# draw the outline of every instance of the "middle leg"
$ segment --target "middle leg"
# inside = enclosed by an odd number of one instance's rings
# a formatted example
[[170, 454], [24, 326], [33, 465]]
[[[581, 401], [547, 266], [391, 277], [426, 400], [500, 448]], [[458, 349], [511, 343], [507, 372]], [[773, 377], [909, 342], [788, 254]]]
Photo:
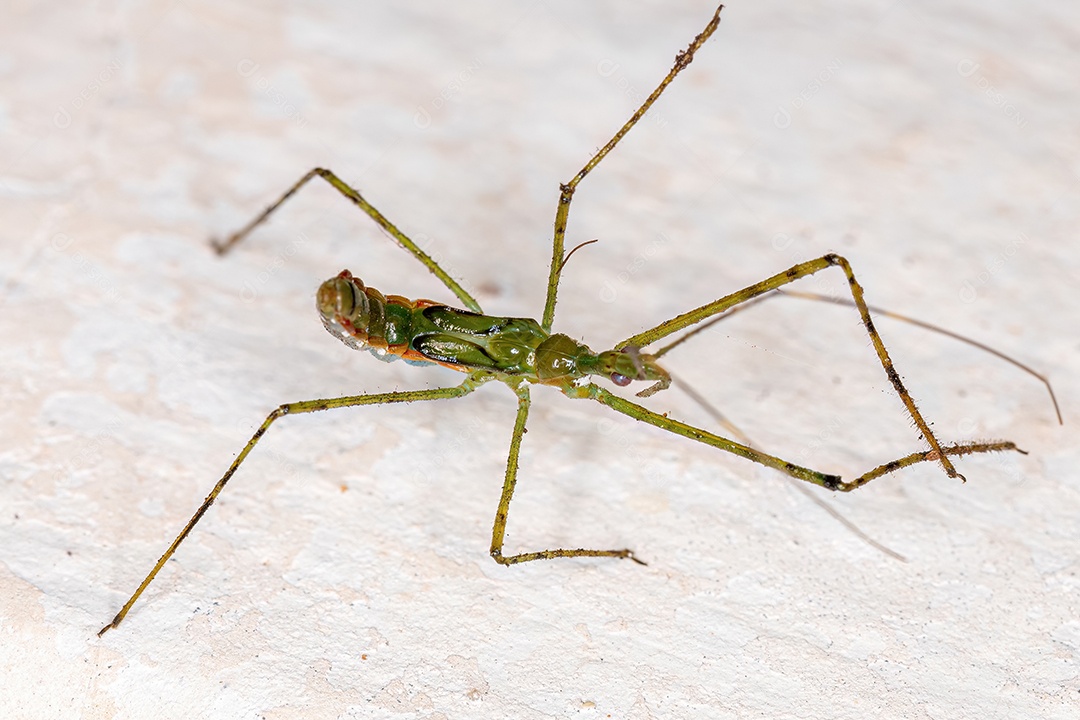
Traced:
[[640, 564], [646, 564], [636, 557], [630, 549], [597, 550], [583, 549], [550, 549], [504, 556], [502, 552], [510, 503], [516, 486], [521, 441], [524, 434], [531, 401], [528, 385], [522, 384], [514, 389], [518, 397], [518, 410], [511, 442], [504, 483], [493, 527], [490, 554], [495, 561], [503, 565], [509, 565], [536, 560], [569, 557], [606, 557], [629, 558]]

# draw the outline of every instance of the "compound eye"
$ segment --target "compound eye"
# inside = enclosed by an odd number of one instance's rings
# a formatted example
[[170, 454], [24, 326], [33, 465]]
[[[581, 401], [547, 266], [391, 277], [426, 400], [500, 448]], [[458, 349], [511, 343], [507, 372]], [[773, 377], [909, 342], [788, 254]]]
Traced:
[[630, 377], [623, 375], [619, 373], [613, 373], [610, 375], [610, 379], [616, 386], [623, 387], [627, 386], [633, 381]]

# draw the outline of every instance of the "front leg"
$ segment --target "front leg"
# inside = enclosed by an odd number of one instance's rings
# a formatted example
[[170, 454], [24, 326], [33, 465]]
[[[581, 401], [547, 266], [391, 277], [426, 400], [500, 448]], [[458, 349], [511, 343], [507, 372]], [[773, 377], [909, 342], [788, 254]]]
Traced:
[[524, 434], [531, 401], [528, 385], [522, 384], [514, 389], [518, 397], [518, 410], [511, 442], [504, 483], [493, 527], [490, 554], [495, 561], [506, 566], [535, 560], [571, 557], [605, 557], [628, 558], [642, 565], [646, 564], [635, 556], [630, 549], [605, 550], [575, 549], [550, 549], [504, 556], [502, 552], [510, 504], [516, 484], [519, 461], [520, 445]]

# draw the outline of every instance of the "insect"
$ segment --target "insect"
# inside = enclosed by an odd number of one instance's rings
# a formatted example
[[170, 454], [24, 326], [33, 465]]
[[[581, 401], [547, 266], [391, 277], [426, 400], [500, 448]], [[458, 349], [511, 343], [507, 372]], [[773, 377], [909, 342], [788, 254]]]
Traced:
[[[491, 381], [503, 382], [517, 396], [517, 410], [500, 499], [493, 524], [490, 554], [499, 564], [510, 565], [544, 559], [575, 557], [626, 558], [644, 564], [630, 549], [556, 548], [504, 555], [504, 538], [518, 474], [520, 448], [530, 408], [531, 384], [554, 386], [569, 398], [594, 401], [631, 418], [772, 468], [793, 478], [836, 491], [848, 492], [895, 470], [923, 462], [938, 462], [949, 477], [961, 477], [951, 459], [962, 455], [1019, 449], [1010, 441], [942, 444], [932, 431], [902, 381], [873, 322], [861, 288], [848, 261], [835, 253], [797, 264], [777, 274], [631, 336], [609, 350], [596, 352], [569, 336], [552, 331], [561, 273], [570, 255], [563, 252], [569, 213], [575, 190], [643, 116], [679, 73], [686, 69], [720, 23], [721, 4], [701, 33], [677, 56], [670, 71], [636, 111], [570, 181], [560, 187], [544, 311], [541, 320], [484, 315], [479, 303], [426, 253], [354, 189], [328, 169], [312, 169], [251, 222], [215, 247], [222, 254], [234, 247], [309, 181], [320, 177], [362, 210], [403, 248], [435, 275], [466, 309], [457, 309], [439, 302], [384, 295], [345, 270], [323, 283], [316, 293], [316, 307], [327, 330], [351, 348], [368, 350], [381, 359], [401, 359], [418, 364], [437, 364], [465, 373], [464, 381], [453, 387], [359, 395], [285, 403], [269, 414], [130, 598], [98, 635], [118, 626], [154, 578], [197, 524], [269, 428], [281, 417], [339, 408], [460, 398]], [[834, 267], [845, 276], [851, 298], [882, 367], [929, 449], [912, 453], [879, 466], [851, 480], [803, 467], [736, 441], [663, 415], [614, 393], [594, 379], [620, 387], [636, 382], [649, 383], [636, 397], [647, 398], [670, 387], [672, 378], [659, 361], [681, 339], [650, 353], [645, 349], [678, 332], [709, 323], [731, 310], [806, 277]]]

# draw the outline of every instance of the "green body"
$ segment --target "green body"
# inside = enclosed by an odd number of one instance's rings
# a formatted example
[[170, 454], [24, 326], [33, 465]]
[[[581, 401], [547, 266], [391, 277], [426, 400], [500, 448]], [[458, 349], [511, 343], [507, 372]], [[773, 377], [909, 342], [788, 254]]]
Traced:
[[368, 350], [382, 360], [394, 360], [400, 357], [415, 364], [435, 363], [466, 372], [487, 371], [500, 378], [520, 378], [525, 381], [556, 386], [568, 391], [576, 386], [576, 382], [592, 375], [604, 376], [619, 386], [635, 380], [656, 381], [656, 385], [644, 391], [650, 394], [668, 386], [670, 378], [651, 355], [640, 353], [634, 346], [597, 353], [566, 335], [547, 332], [533, 319], [491, 316], [421, 300], [414, 301], [398, 296], [385, 296], [346, 270], [323, 283], [317, 294], [317, 306], [324, 325], [330, 333], [352, 348]]

